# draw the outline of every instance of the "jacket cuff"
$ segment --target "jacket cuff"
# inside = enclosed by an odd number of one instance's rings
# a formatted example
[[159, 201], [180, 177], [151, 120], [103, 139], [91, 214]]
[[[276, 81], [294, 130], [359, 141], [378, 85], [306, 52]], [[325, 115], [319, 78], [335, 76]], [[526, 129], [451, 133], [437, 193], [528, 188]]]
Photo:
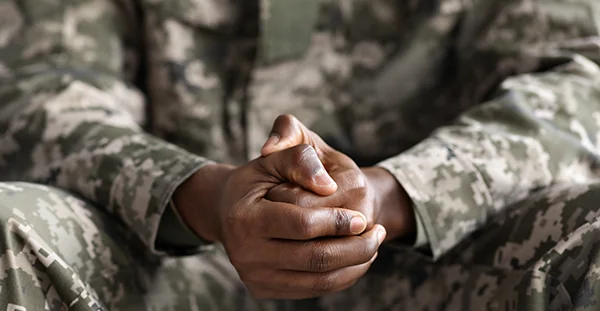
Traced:
[[397, 156], [384, 161], [378, 165], [392, 173], [403, 187], [413, 202], [418, 221], [429, 243], [434, 260], [439, 258], [463, 240], [484, 222], [486, 217], [486, 207], [481, 205], [489, 204], [490, 196], [486, 183], [477, 169], [468, 161], [463, 160], [449, 145], [437, 138], [428, 138], [409, 150]]
[[[161, 240], [157, 240], [160, 225], [171, 227], [172, 218], [167, 218], [168, 222], [163, 225], [163, 219], [167, 210], [175, 190], [202, 167], [213, 162], [171, 145], [163, 145], [159, 155], [155, 153], [148, 164], [143, 174], [146, 178], [145, 182], [143, 177], [137, 178], [138, 184], [124, 186], [132, 189], [122, 189], [126, 193], [130, 191], [138, 194], [137, 198], [127, 210], [138, 215], [129, 214], [124, 217], [130, 224], [132, 229], [149, 248], [153, 254], [164, 255], [171, 253], [168, 246], [162, 244]], [[148, 200], [140, 200], [144, 197], [143, 192], [147, 193]], [[148, 168], [151, 164], [153, 168]]]
[[425, 229], [423, 221], [421, 217], [418, 213], [416, 208], [417, 207], [413, 205], [413, 209], [415, 210], [416, 224], [416, 239], [414, 244], [413, 247], [417, 249], [420, 249], [428, 247], [430, 243]]

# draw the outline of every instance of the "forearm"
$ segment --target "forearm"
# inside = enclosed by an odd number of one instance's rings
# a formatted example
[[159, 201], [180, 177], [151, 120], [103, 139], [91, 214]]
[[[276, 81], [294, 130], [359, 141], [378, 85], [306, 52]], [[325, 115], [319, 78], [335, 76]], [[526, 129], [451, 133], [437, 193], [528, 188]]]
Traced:
[[[586, 60], [586, 65], [573, 62], [561, 72], [556, 71], [535, 76], [519, 77], [506, 81], [503, 95], [465, 114], [453, 125], [440, 129], [433, 135], [410, 150], [380, 164], [395, 175], [412, 200], [423, 223], [435, 258], [439, 257], [483, 225], [487, 220], [538, 189], [557, 183], [578, 183], [597, 178], [596, 166], [597, 148], [592, 143], [600, 129], [595, 121], [590, 120], [595, 114], [593, 106], [600, 106], [600, 98], [586, 96], [587, 99], [546, 102], [554, 112], [550, 115], [544, 107], [534, 106], [544, 101], [540, 96], [545, 93], [557, 98], [578, 97], [573, 91], [591, 94], [599, 91], [600, 69]], [[535, 86], [537, 90], [535, 94], [529, 93], [528, 88]], [[568, 70], [583, 70], [581, 75]]]
[[[597, 44], [600, 32], [592, 15], [596, 2], [592, 0], [550, 3], [542, 0], [530, 1], [530, 9], [524, 10], [522, 4], [526, 1], [501, 2], [490, 0], [477, 0], [465, 14], [457, 34], [459, 44], [455, 45], [456, 71], [453, 81], [448, 81], [448, 88], [458, 87], [469, 90], [459, 97], [453, 98], [457, 104], [476, 98], [482, 98], [480, 103], [462, 114], [453, 124], [437, 129], [432, 135], [409, 150], [380, 164], [394, 175], [409, 195], [426, 232], [434, 257], [439, 258], [497, 214], [538, 189], [557, 183], [578, 183], [597, 178], [598, 136], [600, 129], [597, 112], [600, 105], [600, 50]], [[581, 18], [566, 21], [556, 12], [581, 12]]]
[[[156, 228], [171, 195], [177, 186], [208, 161], [143, 133], [131, 115], [119, 109], [119, 103], [112, 98], [108, 90], [99, 89], [92, 86], [93, 81], [72, 80], [54, 92], [32, 97], [24, 94], [15, 98], [9, 98], [7, 94], [14, 94], [14, 86], [4, 84], [0, 93], [0, 98], [5, 104], [0, 112], [10, 111], [12, 117], [0, 123], [1, 132], [0, 141], [9, 143], [1, 145], [15, 148], [2, 149], [0, 168], [2, 178], [10, 180], [24, 180], [54, 185], [78, 194], [102, 208], [106, 209], [120, 218], [147, 243], [152, 247]], [[47, 84], [55, 83], [61, 78], [47, 73]], [[38, 75], [35, 79], [39, 81], [43, 78]]]
[[[140, 93], [123, 81], [124, 51], [120, 43], [124, 36], [114, 24], [120, 25], [124, 18], [109, 1], [88, 0], [77, 4], [79, 10], [72, 10], [62, 4], [47, 3], [45, 8], [33, 7], [33, 2], [25, 2], [18, 7], [10, 1], [0, 9], [9, 11], [15, 19], [9, 19], [7, 27], [16, 31], [5, 37], [7, 43], [0, 46], [0, 63], [4, 72], [0, 76], [0, 175], [2, 179], [31, 181], [57, 186], [77, 194], [119, 218], [152, 249], [160, 219], [175, 188], [208, 161], [144, 133], [140, 125], [143, 121], [144, 99]], [[65, 15], [94, 9], [93, 19], [82, 18], [88, 15], [71, 16], [74, 29], [67, 41], [64, 31]], [[18, 18], [28, 18], [28, 23], [22, 23]]]

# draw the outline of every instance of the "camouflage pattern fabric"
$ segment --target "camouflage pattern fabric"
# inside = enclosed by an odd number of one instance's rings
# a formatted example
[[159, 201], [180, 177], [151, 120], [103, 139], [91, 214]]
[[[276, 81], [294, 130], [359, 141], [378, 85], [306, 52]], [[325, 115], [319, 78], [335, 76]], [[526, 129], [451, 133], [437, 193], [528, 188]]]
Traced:
[[[378, 163], [392, 172], [411, 196], [429, 242], [427, 256], [413, 250], [384, 250], [370, 273], [349, 291], [306, 302], [264, 302], [264, 309], [412, 309], [599, 310], [597, 208], [600, 144], [600, 3], [596, 0], [323, 0], [299, 9], [290, 1], [259, 0], [0, 0], [0, 180], [36, 182], [39, 185], [3, 183], [0, 198], [4, 277], [0, 294], [1, 310], [91, 310], [203, 310], [252, 309], [257, 303], [248, 298], [221, 252], [182, 258], [164, 257], [173, 250], [156, 246], [159, 225], [174, 189], [199, 168], [212, 160], [240, 164], [256, 155], [276, 115], [291, 112], [341, 150], [366, 165]], [[277, 24], [299, 20], [314, 22], [312, 27]], [[312, 38], [284, 44], [294, 38]]]
[[252, 310], [257, 307], [249, 298], [235, 271], [222, 251], [203, 254], [199, 257], [165, 258], [149, 254], [147, 248], [121, 223], [117, 222], [109, 215], [80, 199], [55, 188], [25, 183], [0, 183], [0, 207], [2, 223], [0, 263], [2, 267], [0, 301], [0, 310], [28, 311], [47, 310], [214, 310]]
[[195, 256], [164, 258], [149, 254], [144, 246], [124, 226], [91, 205], [58, 189], [24, 183], [0, 183], [0, 219], [3, 230], [0, 238], [2, 270], [0, 300], [0, 310], [133, 310], [323, 310], [600, 310], [600, 275], [597, 270], [600, 262], [600, 182], [585, 184], [555, 186], [515, 204], [489, 222], [481, 231], [464, 241], [436, 263], [418, 252], [384, 246], [369, 272], [353, 287], [345, 291], [318, 299], [299, 301], [254, 301], [241, 283], [234, 269], [221, 249]]

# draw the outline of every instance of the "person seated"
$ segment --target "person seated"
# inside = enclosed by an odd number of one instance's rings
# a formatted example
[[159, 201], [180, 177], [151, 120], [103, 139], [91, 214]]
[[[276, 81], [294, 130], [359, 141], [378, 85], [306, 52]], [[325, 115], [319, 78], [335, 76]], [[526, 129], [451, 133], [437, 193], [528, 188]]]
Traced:
[[599, 243], [600, 24], [598, 0], [420, 0], [416, 1], [223, 0], [0, 0], [0, 264], [0, 310], [421, 310], [597, 310], [600, 290]]

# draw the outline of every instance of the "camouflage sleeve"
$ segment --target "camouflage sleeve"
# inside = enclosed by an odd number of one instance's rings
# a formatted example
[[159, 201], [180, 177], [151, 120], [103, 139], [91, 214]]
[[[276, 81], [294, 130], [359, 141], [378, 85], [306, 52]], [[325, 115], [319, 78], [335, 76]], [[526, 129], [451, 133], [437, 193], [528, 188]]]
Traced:
[[[490, 1], [476, 1], [460, 26], [461, 32], [457, 46], [461, 66], [470, 66], [490, 69], [490, 62], [495, 67], [489, 75], [506, 76], [491, 88], [491, 95], [486, 102], [471, 109], [460, 116], [453, 124], [439, 129], [415, 147], [380, 164], [394, 174], [412, 198], [430, 244], [434, 259], [438, 258], [462, 241], [465, 237], [482, 226], [490, 217], [502, 211], [511, 204], [526, 197], [536, 190], [561, 182], [576, 183], [596, 178], [599, 166], [600, 127], [600, 20], [597, 14], [600, 4], [597, 0], [554, 1], [534, 0]], [[481, 79], [480, 84], [489, 82]]]
[[128, 48], [135, 36], [128, 36], [129, 25], [135, 17], [125, 1], [87, 0], [50, 0], [46, 1], [26, 0], [0, 0], [0, 178], [6, 180], [25, 180], [58, 186], [80, 195], [117, 217], [155, 252], [154, 243], [161, 217], [175, 188], [208, 161], [144, 133], [140, 125], [144, 118], [144, 99], [139, 92], [124, 82], [128, 80], [126, 67], [132, 54]]

